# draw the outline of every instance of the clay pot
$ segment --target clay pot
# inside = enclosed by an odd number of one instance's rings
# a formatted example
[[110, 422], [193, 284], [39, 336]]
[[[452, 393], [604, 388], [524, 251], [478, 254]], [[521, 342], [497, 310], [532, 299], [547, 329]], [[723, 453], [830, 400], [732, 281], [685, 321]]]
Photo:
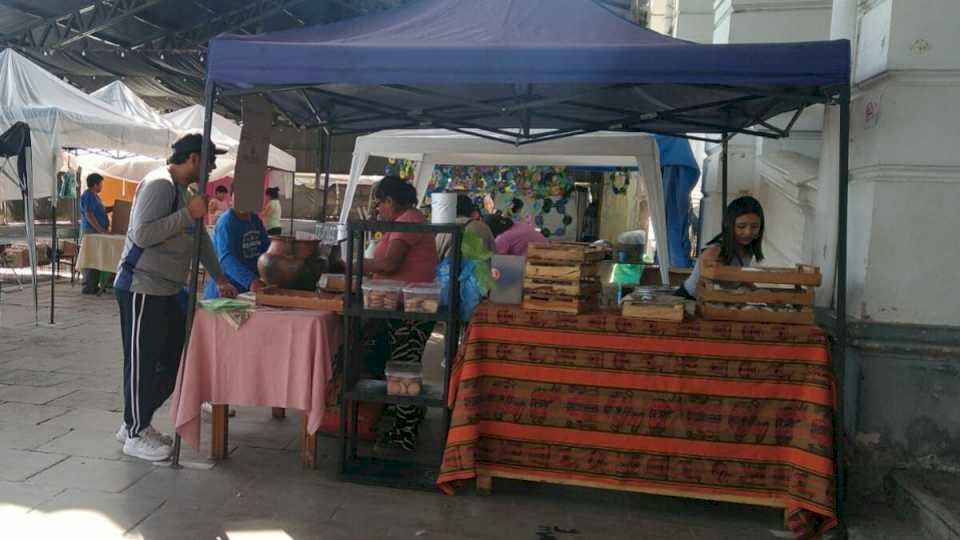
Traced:
[[314, 290], [317, 279], [326, 271], [326, 262], [319, 257], [319, 240], [299, 240], [289, 236], [271, 236], [271, 243], [268, 249], [258, 260], [258, 271], [262, 280], [269, 285], [275, 285], [284, 289]]

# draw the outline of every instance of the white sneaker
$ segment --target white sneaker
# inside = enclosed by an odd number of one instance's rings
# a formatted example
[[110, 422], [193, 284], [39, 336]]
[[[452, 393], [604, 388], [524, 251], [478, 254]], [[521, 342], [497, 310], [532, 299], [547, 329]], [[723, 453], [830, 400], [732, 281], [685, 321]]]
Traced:
[[172, 448], [156, 438], [148, 436], [128, 438], [123, 447], [123, 453], [126, 455], [149, 461], [163, 461], [169, 459], [172, 452]]
[[[173, 438], [170, 436], [162, 433], [151, 426], [141, 432], [141, 435], [154, 438], [169, 446], [173, 444]], [[125, 443], [127, 439], [127, 426], [122, 423], [116, 435], [117, 442]]]

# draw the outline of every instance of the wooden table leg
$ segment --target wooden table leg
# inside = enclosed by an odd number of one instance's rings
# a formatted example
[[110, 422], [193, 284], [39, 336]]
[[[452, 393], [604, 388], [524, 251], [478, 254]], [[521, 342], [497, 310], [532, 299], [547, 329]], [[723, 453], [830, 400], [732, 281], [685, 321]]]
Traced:
[[223, 404], [215, 404], [211, 406], [213, 410], [212, 419], [212, 430], [211, 459], [218, 460], [227, 458], [228, 439], [229, 405]]
[[486, 475], [482, 473], [478, 473], [476, 481], [476, 493], [479, 495], [488, 495], [492, 494], [492, 484], [493, 480], [492, 476]]
[[282, 419], [286, 417], [285, 413], [286, 409], [281, 407], [273, 407], [272, 410], [272, 417], [276, 419]]
[[304, 415], [303, 423], [301, 453], [302, 462], [305, 467], [316, 470], [318, 457], [317, 454], [317, 441], [315, 433], [309, 433], [307, 425], [307, 416]]

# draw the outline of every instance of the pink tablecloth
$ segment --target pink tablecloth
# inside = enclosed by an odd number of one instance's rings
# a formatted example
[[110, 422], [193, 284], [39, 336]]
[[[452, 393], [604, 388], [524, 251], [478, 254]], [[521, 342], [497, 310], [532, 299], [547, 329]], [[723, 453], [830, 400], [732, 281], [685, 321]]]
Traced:
[[237, 331], [222, 316], [198, 308], [185, 363], [181, 369], [171, 403], [171, 413], [177, 431], [186, 443], [195, 448], [199, 447], [201, 423], [200, 413], [202, 402], [248, 406], [279, 407], [301, 409], [307, 414], [307, 429], [313, 434], [322, 424], [325, 408], [325, 388], [331, 374], [333, 357], [342, 342], [340, 316], [330, 312], [264, 309], [260, 308]]

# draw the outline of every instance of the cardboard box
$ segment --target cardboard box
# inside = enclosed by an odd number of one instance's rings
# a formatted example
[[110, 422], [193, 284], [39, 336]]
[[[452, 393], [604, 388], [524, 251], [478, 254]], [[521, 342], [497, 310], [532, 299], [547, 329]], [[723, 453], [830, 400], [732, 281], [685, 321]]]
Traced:
[[8, 246], [3, 251], [2, 255], [4, 265], [9, 268], [20, 268], [29, 267], [29, 255], [28, 251], [20, 246]]
[[[30, 267], [29, 249], [24, 243], [18, 243], [5, 248], [2, 255], [4, 263], [8, 268], [25, 268]], [[42, 266], [47, 265], [51, 262], [49, 245], [41, 243], [37, 245], [37, 262], [38, 266]]]
[[110, 233], [113, 234], [125, 235], [127, 233], [132, 206], [131, 202], [120, 200], [115, 200], [111, 220]]

